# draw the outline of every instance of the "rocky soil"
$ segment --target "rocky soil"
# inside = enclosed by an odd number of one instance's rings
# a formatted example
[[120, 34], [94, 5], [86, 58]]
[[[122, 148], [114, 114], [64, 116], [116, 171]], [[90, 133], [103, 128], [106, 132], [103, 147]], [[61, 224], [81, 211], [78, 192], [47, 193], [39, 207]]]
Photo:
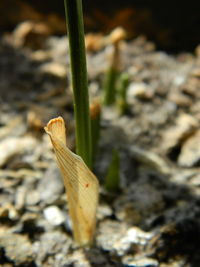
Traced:
[[[127, 100], [129, 108], [128, 113], [120, 116], [115, 107], [107, 108], [103, 107], [101, 125], [101, 137], [94, 171], [101, 183], [100, 202], [97, 215], [96, 241], [93, 247], [89, 249], [80, 248], [73, 242], [71, 224], [62, 179], [59, 173], [49, 139], [43, 129], [50, 118], [60, 115], [66, 120], [69, 147], [74, 150], [74, 128], [72, 94], [70, 87], [68, 46], [66, 36], [52, 36], [40, 25], [36, 27], [27, 23], [24, 28], [18, 27], [12, 34], [2, 36], [0, 40], [0, 153], [0, 266], [5, 267], [45, 267], [49, 266], [70, 267], [110, 266], [153, 267], [200, 267], [200, 93], [200, 46], [193, 54], [185, 53], [170, 55], [162, 51], [157, 51], [154, 45], [141, 36], [134, 40], [121, 42], [121, 69], [129, 74], [130, 84], [127, 90]], [[109, 65], [112, 46], [104, 36], [92, 35], [86, 37], [89, 83], [91, 100], [102, 93], [102, 86], [105, 73]], [[113, 149], [118, 149], [120, 157], [120, 191], [113, 193], [106, 192], [103, 185]]]

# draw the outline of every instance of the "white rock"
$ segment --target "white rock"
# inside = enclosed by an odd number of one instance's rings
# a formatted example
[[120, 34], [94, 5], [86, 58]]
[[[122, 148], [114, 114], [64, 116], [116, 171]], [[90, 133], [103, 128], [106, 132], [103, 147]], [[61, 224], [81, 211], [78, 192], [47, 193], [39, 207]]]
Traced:
[[149, 239], [152, 238], [152, 233], [142, 231], [140, 228], [136, 227], [131, 227], [127, 232], [126, 237], [131, 243], [135, 243], [138, 244], [138, 243], [143, 245], [146, 244]]
[[47, 207], [44, 211], [44, 216], [47, 221], [51, 224], [55, 226], [61, 225], [63, 222], [64, 224], [65, 218], [61, 210], [56, 206], [51, 206]]

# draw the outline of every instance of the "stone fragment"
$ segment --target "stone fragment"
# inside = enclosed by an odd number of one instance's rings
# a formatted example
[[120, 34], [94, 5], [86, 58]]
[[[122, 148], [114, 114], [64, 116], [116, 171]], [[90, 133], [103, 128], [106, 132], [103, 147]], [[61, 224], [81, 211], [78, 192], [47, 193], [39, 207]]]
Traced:
[[187, 167], [192, 167], [200, 163], [200, 130], [198, 130], [198, 131], [184, 142], [181, 148], [181, 151], [178, 158], [178, 163], [180, 166]]

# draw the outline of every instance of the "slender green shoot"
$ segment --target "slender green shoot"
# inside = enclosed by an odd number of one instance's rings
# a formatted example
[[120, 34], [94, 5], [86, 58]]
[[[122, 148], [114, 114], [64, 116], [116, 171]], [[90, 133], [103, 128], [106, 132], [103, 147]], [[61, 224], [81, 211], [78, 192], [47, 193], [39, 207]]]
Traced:
[[110, 41], [112, 44], [113, 48], [113, 52], [109, 67], [107, 72], [106, 72], [104, 84], [103, 90], [104, 88], [104, 96], [103, 101], [106, 106], [113, 105], [116, 99], [117, 89], [116, 83], [117, 85], [117, 79], [119, 75], [121, 68], [121, 49], [120, 45], [121, 41], [125, 39], [126, 35], [126, 33], [123, 28], [119, 27], [118, 27], [112, 31], [109, 37]]
[[91, 154], [92, 149], [91, 146], [91, 129], [89, 113], [89, 108], [88, 85], [87, 77], [86, 58], [85, 52], [84, 31], [83, 19], [82, 6], [82, 0], [64, 0], [65, 7], [66, 21], [68, 34], [70, 55], [71, 75], [73, 92], [74, 104], [75, 119], [76, 127], [76, 153], [81, 156], [85, 163], [90, 167], [92, 163]]
[[122, 73], [119, 78], [118, 84], [119, 82], [118, 91], [118, 95], [117, 104], [119, 111], [120, 115], [124, 114], [127, 110], [128, 109], [127, 98], [127, 90], [129, 83], [129, 75], [126, 73]]
[[104, 105], [108, 106], [114, 104], [114, 103], [116, 99], [117, 86], [116, 88], [117, 83], [117, 79], [119, 74], [120, 56], [119, 44], [118, 42], [113, 44], [113, 52], [109, 67], [105, 75], [105, 78], [103, 87], [104, 95], [103, 99]]
[[106, 74], [105, 73], [104, 90], [104, 104], [107, 106], [114, 104], [116, 96], [116, 85], [118, 74], [118, 72], [112, 65], [108, 70]]
[[107, 191], [111, 192], [115, 192], [119, 190], [120, 188], [120, 163], [119, 154], [117, 150], [113, 149], [112, 153], [112, 157], [105, 180], [105, 187]]

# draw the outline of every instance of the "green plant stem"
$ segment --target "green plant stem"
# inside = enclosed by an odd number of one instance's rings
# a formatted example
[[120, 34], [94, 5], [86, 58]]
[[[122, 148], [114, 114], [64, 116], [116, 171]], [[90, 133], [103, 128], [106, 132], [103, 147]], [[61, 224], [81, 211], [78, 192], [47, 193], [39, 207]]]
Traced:
[[119, 190], [120, 186], [120, 163], [119, 154], [117, 150], [113, 148], [111, 161], [110, 163], [105, 180], [105, 187], [108, 192], [116, 192]]
[[82, 7], [82, 0], [64, 0], [65, 6], [66, 21], [69, 41], [69, 45], [71, 66], [71, 72], [73, 92], [74, 102], [74, 107], [76, 126], [76, 151], [78, 155], [80, 155], [87, 165], [91, 168], [91, 150], [92, 152], [91, 143], [91, 129], [89, 113], [89, 108], [88, 85], [87, 78], [86, 57], [85, 53], [84, 32], [83, 20]]
[[126, 96], [127, 94], [127, 90], [129, 83], [129, 77], [127, 73], [122, 73], [119, 78], [119, 82], [118, 97], [118, 101], [117, 101], [119, 112], [121, 115], [125, 113], [127, 111], [128, 107]]
[[104, 103], [107, 107], [115, 102], [116, 88], [116, 82], [118, 74], [118, 71], [114, 68], [116, 67], [111, 66], [108, 70], [105, 77], [104, 88]]

